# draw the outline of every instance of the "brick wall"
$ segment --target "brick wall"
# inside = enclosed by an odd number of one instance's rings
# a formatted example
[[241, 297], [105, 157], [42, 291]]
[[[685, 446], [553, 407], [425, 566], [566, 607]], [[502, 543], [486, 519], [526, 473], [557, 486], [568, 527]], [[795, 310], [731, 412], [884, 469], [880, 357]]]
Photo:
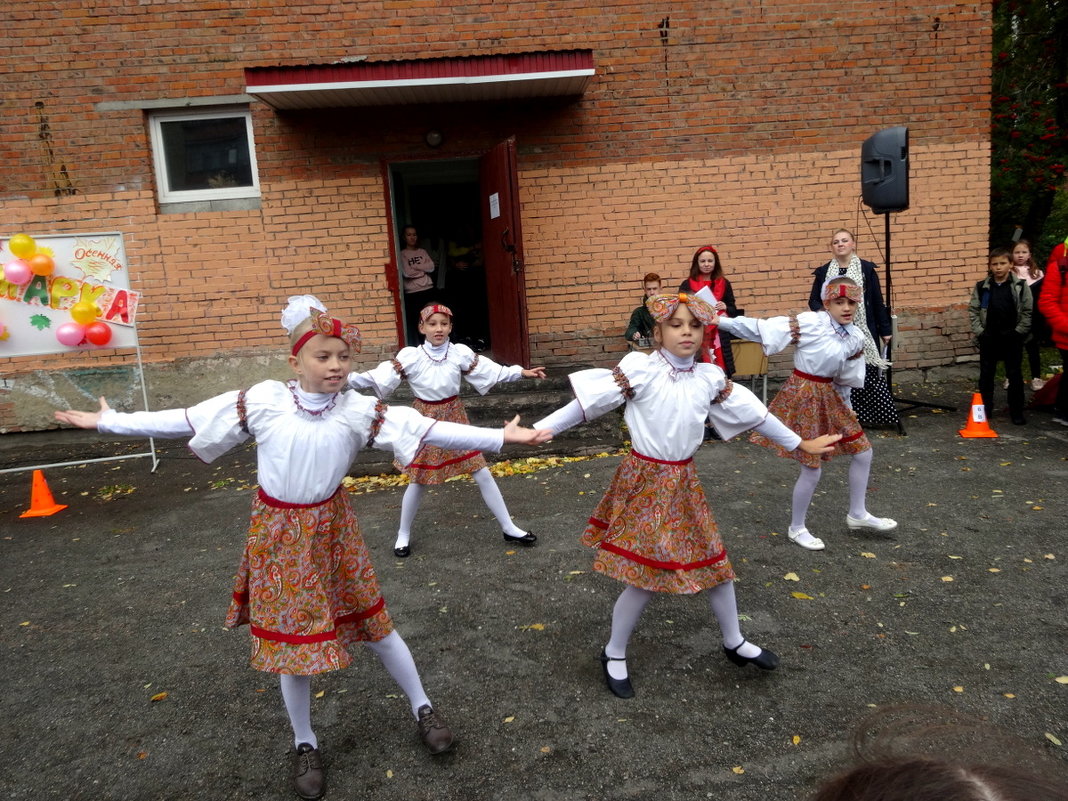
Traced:
[[[696, 244], [716, 243], [741, 304], [751, 314], [776, 314], [803, 308], [812, 269], [825, 260], [830, 232], [842, 224], [856, 231], [862, 256], [882, 264], [883, 221], [859, 203], [859, 143], [879, 128], [907, 123], [911, 136], [911, 209], [892, 216], [894, 299], [903, 332], [899, 362], [904, 368], [948, 364], [971, 355], [962, 308], [973, 280], [983, 273], [988, 211], [989, 7], [985, 4], [926, 4], [920, 12], [879, 3], [711, 2], [589, 4], [584, 2], [453, 3], [417, 2], [299, 4], [93, 0], [46, 2], [19, 0], [0, 9], [0, 57], [5, 77], [0, 135], [0, 234], [119, 230], [124, 234], [134, 288], [144, 293], [138, 332], [147, 365], [181, 364], [225, 354], [265, 356], [283, 347], [277, 311], [288, 294], [314, 290], [339, 314], [362, 324], [367, 362], [384, 357], [396, 347], [394, 304], [385, 276], [391, 252], [383, 163], [429, 156], [421, 136], [431, 126], [450, 132], [437, 157], [473, 156], [512, 134], [517, 136], [532, 360], [555, 366], [608, 362], [624, 351], [619, 335], [640, 295], [638, 280], [648, 269], [681, 281]], [[126, 105], [241, 94], [244, 67], [328, 62], [362, 56], [377, 60], [592, 48], [597, 72], [583, 99], [285, 113], [252, 103], [262, 197], [259, 210], [160, 215], [144, 110]], [[75, 354], [1, 361], [0, 430], [47, 424], [19, 377], [131, 364], [133, 355]], [[70, 400], [57, 389], [48, 402]]]

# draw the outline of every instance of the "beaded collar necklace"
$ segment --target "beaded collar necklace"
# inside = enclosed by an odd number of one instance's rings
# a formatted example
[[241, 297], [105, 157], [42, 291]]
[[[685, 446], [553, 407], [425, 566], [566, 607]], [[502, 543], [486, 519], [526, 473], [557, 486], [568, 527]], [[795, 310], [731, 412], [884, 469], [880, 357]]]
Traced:
[[[442, 346], [436, 346], [428, 345], [425, 341], [421, 347], [427, 358], [436, 363], [440, 363], [447, 360], [450, 343], [447, 339]], [[438, 352], [441, 354], [440, 358], [435, 358]]]
[[318, 417], [333, 409], [336, 405], [339, 393], [334, 393], [323, 407], [317, 410], [307, 408], [301, 402], [297, 389], [297, 382], [291, 379], [287, 384], [294, 403], [299, 410], [313, 417]]
[[679, 359], [663, 349], [658, 349], [655, 353], [660, 357], [669, 368], [671, 380], [676, 382], [681, 374], [692, 373], [694, 370], [695, 359], [691, 358], [687, 359]]

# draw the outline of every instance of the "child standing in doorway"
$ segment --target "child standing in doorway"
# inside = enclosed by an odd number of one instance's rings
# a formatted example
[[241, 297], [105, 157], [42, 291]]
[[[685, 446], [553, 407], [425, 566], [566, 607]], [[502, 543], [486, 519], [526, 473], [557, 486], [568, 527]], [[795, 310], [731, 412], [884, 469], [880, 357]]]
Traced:
[[[380, 398], [387, 398], [404, 379], [408, 381], [416, 397], [413, 407], [422, 414], [435, 419], [461, 423], [469, 421], [459, 394], [463, 377], [482, 395], [498, 383], [515, 381], [521, 378], [545, 378], [545, 368], [504, 367], [462, 345], [450, 342], [453, 314], [447, 306], [435, 303], [424, 307], [419, 313], [418, 331], [426, 338], [421, 346], [403, 348], [394, 358], [369, 371], [350, 373], [348, 384], [355, 389], [370, 389]], [[399, 527], [393, 553], [404, 559], [411, 554], [411, 527], [429, 485], [441, 484], [451, 477], [470, 473], [478, 486], [484, 501], [500, 525], [505, 542], [529, 547], [535, 544], [537, 537], [514, 523], [484, 458], [478, 449], [455, 450], [426, 444], [409, 464], [395, 463], [408, 474], [409, 485], [403, 497]]]
[[1031, 292], [1025, 280], [1013, 275], [1011, 252], [1004, 248], [996, 248], [990, 252], [988, 260], [988, 276], [974, 285], [968, 308], [971, 329], [976, 336], [980, 357], [979, 390], [983, 399], [987, 419], [992, 418], [995, 374], [998, 362], [1003, 362], [1008, 380], [1008, 401], [1011, 419], [1014, 425], [1025, 425], [1022, 368], [1023, 344], [1031, 329], [1033, 304]]
[[799, 448], [814, 455], [825, 453], [838, 438], [834, 435], [804, 441], [775, 418], [750, 391], [728, 380], [719, 366], [698, 361], [705, 328], [717, 315], [710, 305], [691, 294], [657, 295], [646, 302], [656, 323], [653, 336], [659, 348], [651, 353], [631, 352], [615, 368], [583, 370], [569, 376], [576, 399], [537, 423], [555, 434], [623, 405], [633, 449], [622, 461], [605, 496], [594, 510], [581, 541], [596, 550], [594, 569], [626, 585], [613, 607], [610, 638], [599, 656], [608, 689], [620, 698], [634, 697], [626, 659], [629, 639], [646, 605], [656, 593], [693, 595], [704, 591], [719, 627], [725, 656], [737, 666], [753, 665], [773, 671], [780, 661], [774, 653], [747, 641], [741, 633], [734, 587], [735, 575], [695, 471], [693, 456], [702, 443], [705, 420], [710, 416], [724, 440], [754, 427], [787, 449]]
[[794, 370], [768, 408], [791, 429], [806, 438], [823, 431], [837, 432], [842, 437], [826, 454], [814, 455], [796, 450], [788, 451], [758, 432], [751, 439], [801, 463], [801, 471], [793, 489], [791, 522], [787, 532], [789, 540], [808, 550], [823, 550], [825, 542], [811, 534], [806, 526], [807, 511], [821, 476], [821, 462], [829, 460], [833, 454], [853, 455], [848, 474], [849, 508], [845, 521], [850, 529], [868, 529], [887, 533], [898, 526], [895, 520], [871, 516], [865, 504], [872, 457], [871, 445], [850, 405], [849, 399], [851, 388], [863, 386], [865, 377], [864, 338], [852, 321], [863, 290], [849, 277], [837, 277], [826, 283], [822, 296], [824, 311], [764, 319], [742, 317], [718, 319], [718, 325], [739, 337], [761, 343], [768, 356], [794, 344]]
[[229, 628], [248, 624], [252, 639], [251, 667], [277, 674], [294, 735], [293, 786], [300, 798], [317, 799], [325, 792], [325, 776], [317, 737], [311, 725], [311, 676], [349, 666], [354, 645], [363, 641], [376, 654], [407, 697], [423, 744], [434, 755], [452, 748], [453, 734], [428, 698], [408, 646], [394, 628], [357, 522], [341, 482], [358, 450], [368, 446], [392, 450], [401, 462], [410, 462], [423, 441], [443, 447], [472, 447], [495, 450], [507, 442], [537, 443], [549, 435], [519, 428], [515, 419], [501, 431], [437, 422], [404, 407], [393, 407], [354, 392], [342, 393], [352, 354], [360, 349], [359, 329], [326, 315], [324, 306], [313, 295], [291, 297], [281, 319], [290, 336], [289, 362], [297, 378], [288, 382], [264, 381], [242, 391], [229, 392], [186, 409], [120, 414], [110, 409], [102, 397], [98, 412], [57, 411], [57, 421], [113, 434], [172, 438], [191, 437], [189, 448], [207, 463], [250, 438], [256, 440], [258, 494], [253, 502], [250, 527], [226, 623]]

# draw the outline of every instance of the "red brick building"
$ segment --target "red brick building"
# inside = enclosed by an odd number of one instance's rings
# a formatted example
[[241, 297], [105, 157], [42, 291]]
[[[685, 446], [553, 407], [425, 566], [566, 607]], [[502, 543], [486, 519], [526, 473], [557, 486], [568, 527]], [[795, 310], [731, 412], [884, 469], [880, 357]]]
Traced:
[[[403, 226], [415, 224], [422, 244], [446, 261], [441, 292], [474, 286], [449, 273], [448, 245], [480, 245], [486, 266], [468, 315], [496, 358], [549, 365], [606, 364], [625, 350], [621, 335], [645, 271], [657, 271], [677, 286], [697, 244], [715, 243], [746, 312], [763, 315], [804, 308], [813, 269], [825, 261], [833, 228], [854, 228], [862, 256], [883, 265], [883, 222], [860, 202], [860, 145], [877, 129], [908, 125], [911, 208], [892, 216], [893, 304], [901, 325], [897, 369], [948, 365], [972, 353], [963, 312], [970, 283], [984, 271], [988, 222], [990, 9], [988, 3], [758, 2], [601, 3], [536, 0], [496, 3], [377, 2], [287, 4], [209, 0], [9, 0], [0, 11], [3, 71], [0, 99], [0, 235], [121, 231], [133, 287], [142, 293], [138, 330], [153, 406], [183, 404], [278, 368], [283, 346], [278, 311], [289, 294], [311, 292], [363, 328], [367, 363], [396, 351], [404, 336], [397, 264]], [[48, 405], [88, 393], [84, 377], [132, 363], [131, 352], [105, 351], [0, 359], [0, 431], [47, 424]]]

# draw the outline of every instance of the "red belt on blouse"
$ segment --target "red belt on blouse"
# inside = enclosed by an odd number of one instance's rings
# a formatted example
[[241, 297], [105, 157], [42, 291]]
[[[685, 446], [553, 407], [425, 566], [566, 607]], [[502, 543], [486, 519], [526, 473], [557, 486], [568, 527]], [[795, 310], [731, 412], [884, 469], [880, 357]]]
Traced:
[[448, 403], [456, 399], [459, 396], [455, 395], [439, 400], [428, 400], [417, 398], [420, 402], [425, 404], [432, 405], [440, 405]]
[[803, 379], [821, 383], [830, 383], [834, 380], [830, 377], [826, 377], [813, 375], [794, 369], [793, 374]]

